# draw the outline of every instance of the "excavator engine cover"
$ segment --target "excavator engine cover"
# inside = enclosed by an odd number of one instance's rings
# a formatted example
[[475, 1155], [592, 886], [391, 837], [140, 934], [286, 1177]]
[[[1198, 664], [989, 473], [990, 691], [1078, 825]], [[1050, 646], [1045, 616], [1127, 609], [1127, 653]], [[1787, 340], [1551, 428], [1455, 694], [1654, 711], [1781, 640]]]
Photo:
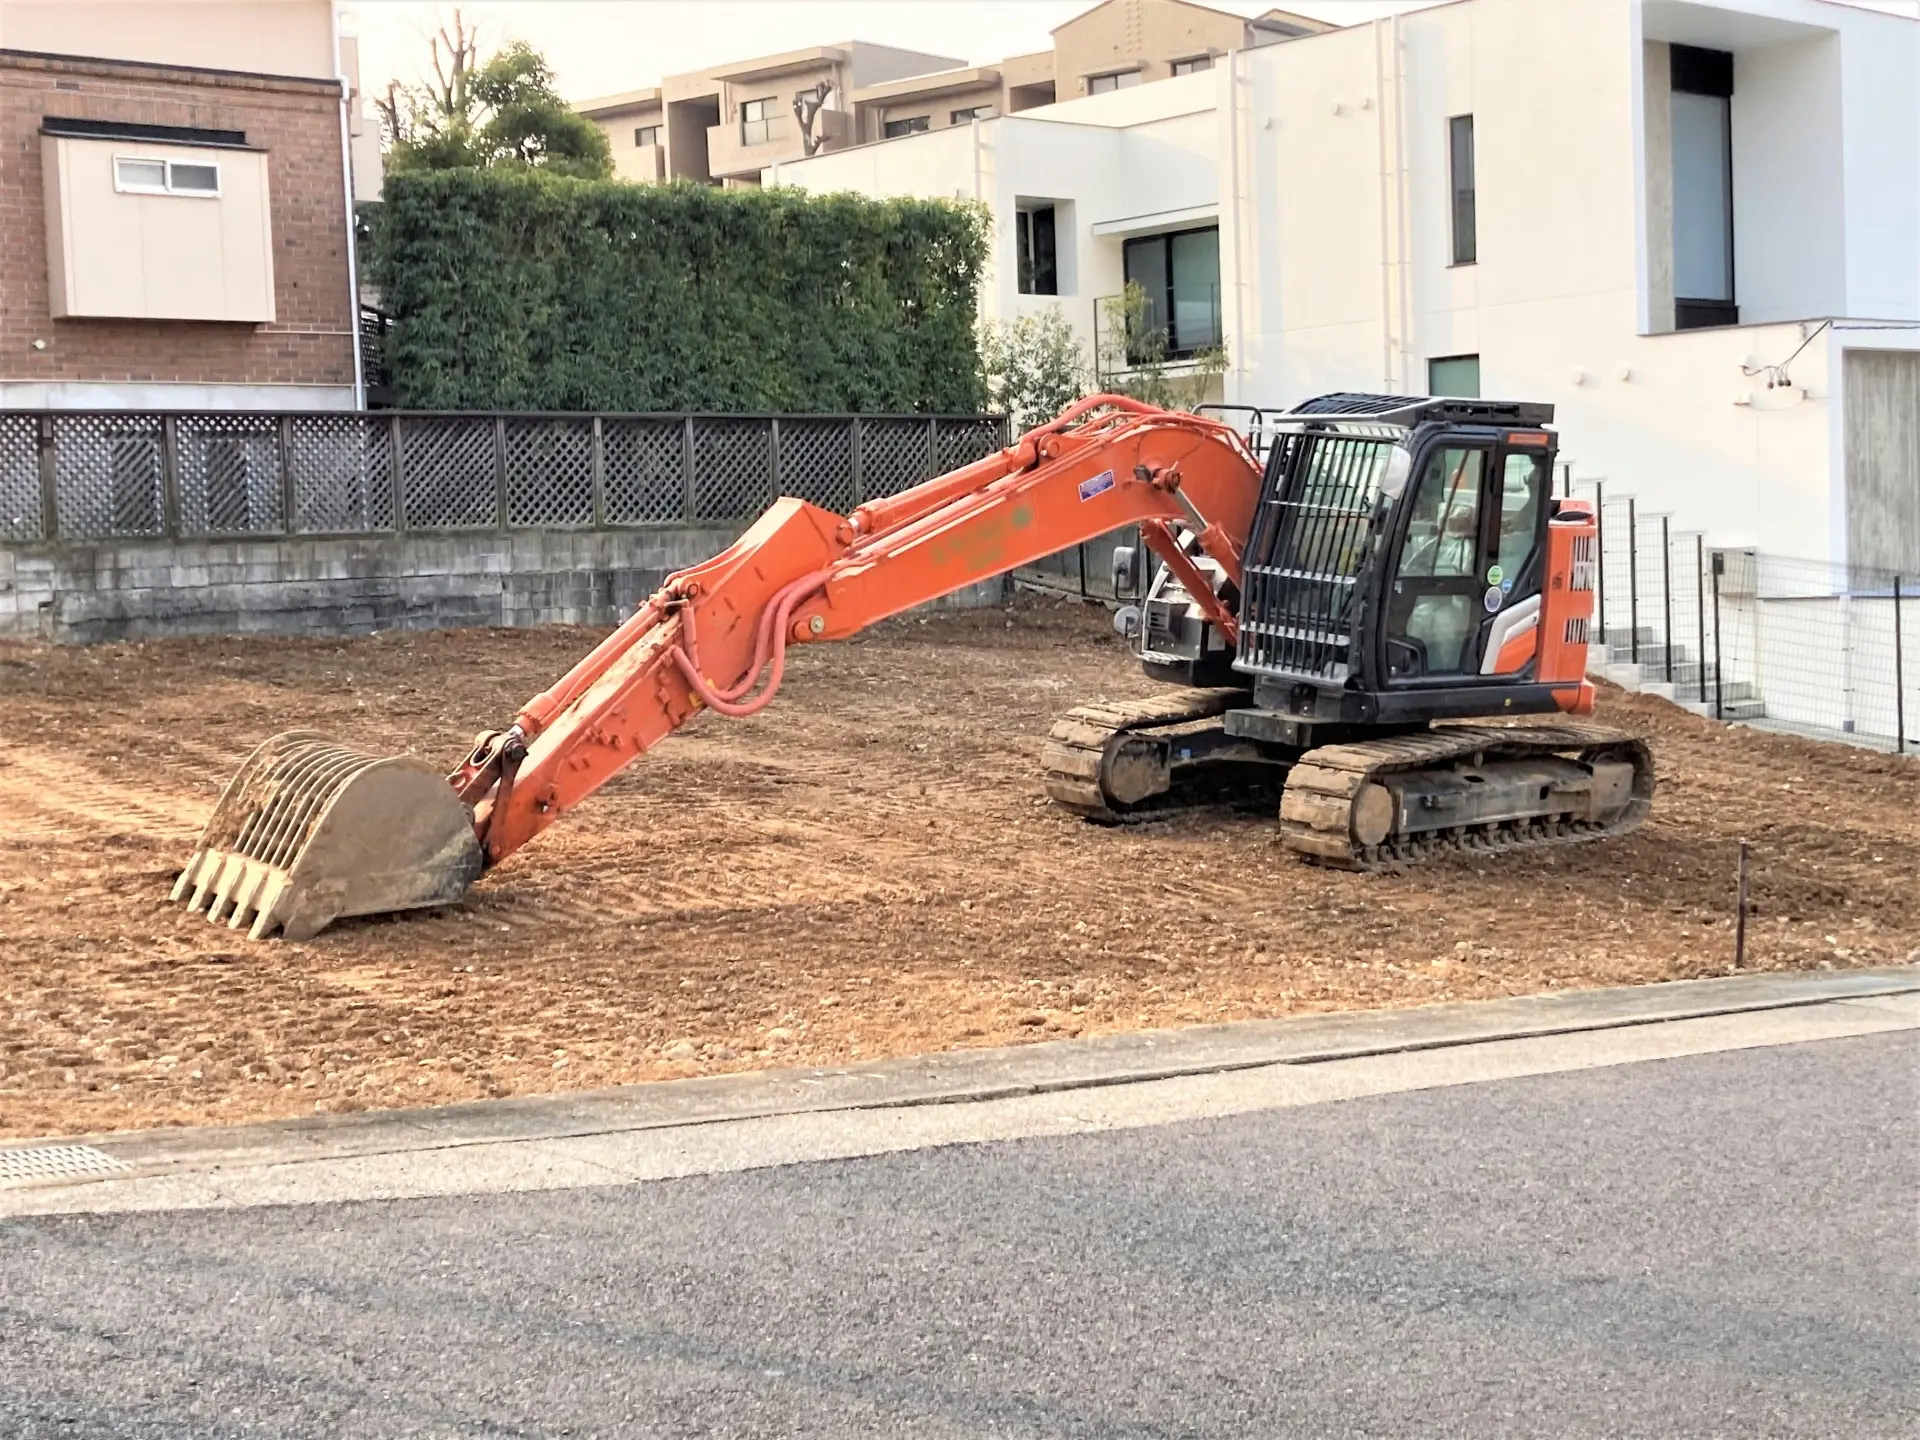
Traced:
[[270, 738], [256, 749], [227, 786], [171, 896], [259, 940], [277, 929], [289, 940], [307, 939], [338, 918], [449, 903], [458, 899], [485, 868], [471, 813], [440, 774], [420, 758], [371, 756], [344, 748], [313, 732], [291, 730]]

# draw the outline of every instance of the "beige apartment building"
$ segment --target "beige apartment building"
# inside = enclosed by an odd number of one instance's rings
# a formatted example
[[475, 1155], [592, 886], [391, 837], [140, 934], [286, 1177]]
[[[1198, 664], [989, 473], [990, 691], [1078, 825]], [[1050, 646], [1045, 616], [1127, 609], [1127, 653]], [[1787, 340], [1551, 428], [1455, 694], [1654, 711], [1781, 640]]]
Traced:
[[1336, 27], [1278, 9], [1250, 19], [1187, 0], [1105, 0], [1053, 30], [1051, 49], [974, 67], [958, 59], [852, 41], [727, 64], [702, 72], [667, 77], [655, 87], [589, 100], [577, 107], [608, 132], [618, 175], [637, 182], [677, 179], [728, 185], [757, 185], [762, 171], [792, 160], [990, 118], [1207, 69], [1230, 51], [1261, 47]]

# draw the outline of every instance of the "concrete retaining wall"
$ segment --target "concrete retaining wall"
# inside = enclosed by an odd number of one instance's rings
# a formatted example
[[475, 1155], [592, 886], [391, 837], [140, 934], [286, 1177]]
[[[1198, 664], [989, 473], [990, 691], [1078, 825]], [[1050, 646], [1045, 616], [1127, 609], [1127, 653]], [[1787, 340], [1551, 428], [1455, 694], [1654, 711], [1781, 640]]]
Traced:
[[[673, 571], [708, 558], [734, 539], [733, 529], [688, 527], [624, 531], [530, 531], [499, 534], [372, 536], [268, 541], [134, 542], [0, 549], [0, 637], [78, 643], [214, 634], [354, 634], [386, 629], [577, 623], [611, 625], [625, 617]], [[998, 604], [1005, 591], [999, 581], [951, 596], [942, 605]]]

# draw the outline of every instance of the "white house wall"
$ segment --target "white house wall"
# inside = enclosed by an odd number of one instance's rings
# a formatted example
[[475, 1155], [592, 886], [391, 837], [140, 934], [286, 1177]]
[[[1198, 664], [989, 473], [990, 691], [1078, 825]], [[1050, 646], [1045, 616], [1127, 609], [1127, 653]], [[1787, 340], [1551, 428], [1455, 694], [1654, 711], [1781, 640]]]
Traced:
[[1841, 74], [1842, 42], [1837, 32], [1739, 51], [1731, 116], [1733, 130], [1736, 288], [1742, 322], [1750, 323], [1847, 313], [1846, 208]]
[[1845, 148], [1844, 186], [1846, 197], [1846, 301], [1843, 314], [1887, 320], [1920, 320], [1920, 157], [1920, 24], [1852, 11], [1841, 40], [1846, 73], [1842, 93]]

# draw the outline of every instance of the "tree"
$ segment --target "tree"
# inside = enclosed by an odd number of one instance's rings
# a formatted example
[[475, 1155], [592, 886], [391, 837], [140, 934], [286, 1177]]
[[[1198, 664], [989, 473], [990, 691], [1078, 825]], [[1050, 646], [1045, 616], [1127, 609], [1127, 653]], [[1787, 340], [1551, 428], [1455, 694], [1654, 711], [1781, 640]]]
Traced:
[[793, 109], [800, 128], [805, 156], [810, 157], [817, 154], [823, 138], [814, 131], [818, 117], [834, 88], [825, 81], [794, 96]]
[[1054, 307], [1010, 321], [983, 324], [979, 343], [990, 408], [1008, 414], [1018, 432], [1052, 419], [1088, 392], [1091, 373], [1078, 335], [1059, 308]]
[[1178, 358], [1168, 356], [1169, 334], [1164, 324], [1155, 324], [1149, 295], [1137, 281], [1129, 281], [1121, 295], [1105, 297], [1099, 301], [1102, 323], [1096, 363], [1102, 390], [1127, 395], [1164, 408], [1187, 410], [1210, 399], [1214, 380], [1228, 369], [1228, 355], [1224, 345], [1203, 348]]
[[430, 43], [433, 82], [412, 87], [390, 82], [385, 97], [376, 101], [386, 143], [388, 169], [393, 172], [501, 166], [534, 166], [554, 174], [606, 179], [612, 175], [611, 151], [603, 130], [570, 107], [554, 88], [553, 72], [541, 54], [523, 41], [513, 41], [482, 62], [477, 31], [456, 8], [449, 24], [442, 25]]

